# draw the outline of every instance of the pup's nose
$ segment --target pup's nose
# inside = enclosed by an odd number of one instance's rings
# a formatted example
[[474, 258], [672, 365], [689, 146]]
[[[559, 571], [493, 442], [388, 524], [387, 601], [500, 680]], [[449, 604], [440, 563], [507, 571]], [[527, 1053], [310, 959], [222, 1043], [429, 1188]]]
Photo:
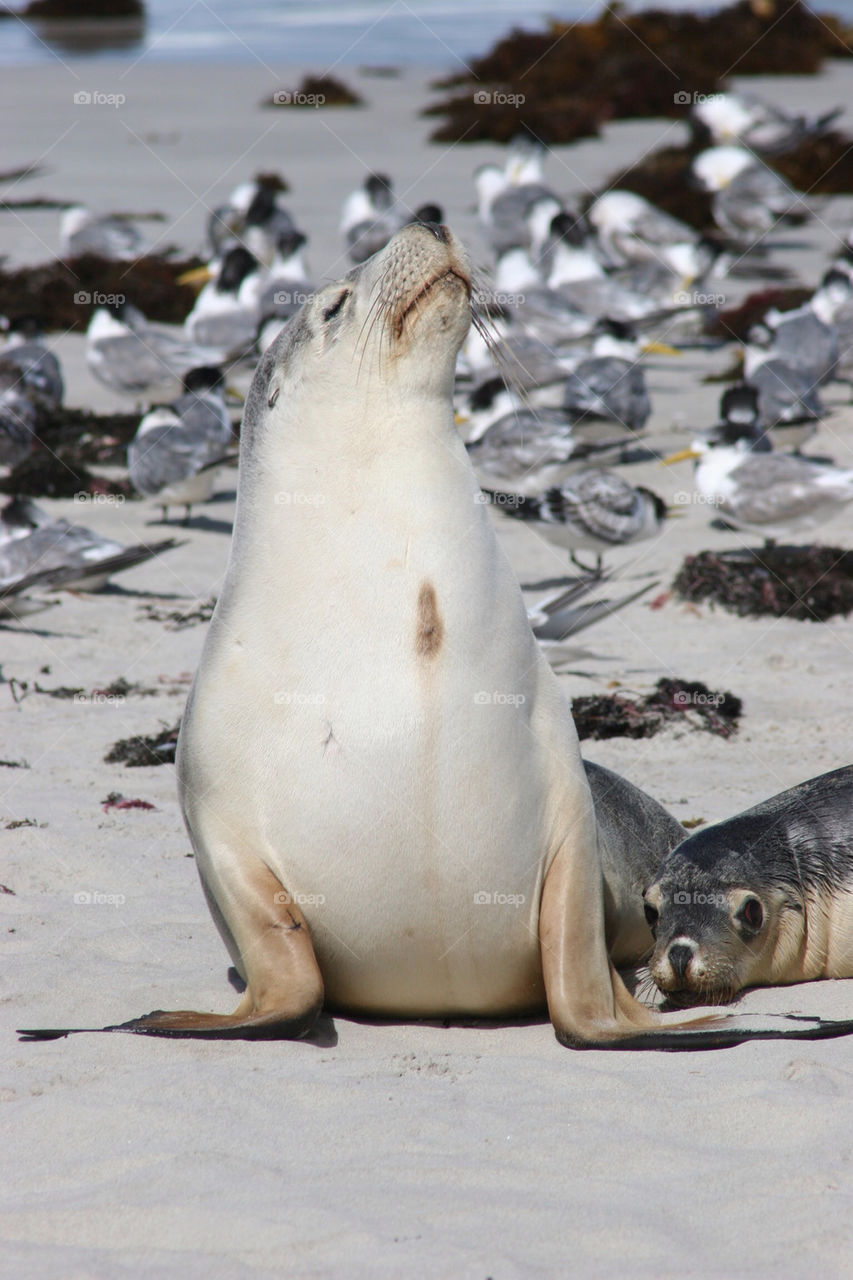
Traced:
[[691, 947], [681, 944], [671, 946], [667, 954], [674, 973], [678, 980], [682, 982], [688, 966], [693, 956], [693, 951]]

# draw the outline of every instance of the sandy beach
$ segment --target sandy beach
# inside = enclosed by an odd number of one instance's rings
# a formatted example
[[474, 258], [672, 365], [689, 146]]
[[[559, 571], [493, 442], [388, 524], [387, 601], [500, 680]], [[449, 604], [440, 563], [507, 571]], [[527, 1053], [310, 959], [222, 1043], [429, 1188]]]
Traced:
[[[509, 1280], [515, 1277], [849, 1277], [853, 1263], [853, 1040], [754, 1043], [715, 1053], [577, 1053], [560, 1047], [547, 1020], [505, 1024], [384, 1023], [323, 1016], [318, 1033], [299, 1043], [169, 1041], [116, 1035], [19, 1044], [14, 1027], [111, 1024], [157, 1008], [232, 1008], [227, 955], [207, 910], [179, 810], [173, 766], [129, 769], [102, 759], [114, 741], [177, 722], [204, 639], [204, 623], [173, 629], [153, 613], [186, 612], [217, 593], [227, 561], [237, 471], [230, 470], [185, 530], [157, 525], [158, 509], [143, 502], [51, 501], [50, 510], [129, 543], [174, 532], [184, 545], [125, 575], [100, 595], [61, 595], [61, 604], [0, 632], [0, 756], [22, 767], [0, 766], [4, 935], [0, 1095], [3, 1119], [0, 1275], [20, 1280], [116, 1280], [120, 1277], [414, 1277]], [[146, 229], [187, 254], [202, 248], [206, 210], [257, 170], [280, 170], [292, 187], [284, 201], [310, 234], [309, 263], [317, 279], [336, 279], [347, 267], [337, 227], [341, 201], [370, 168], [390, 172], [407, 204], [437, 201], [478, 262], [489, 261], [475, 220], [472, 170], [502, 149], [428, 144], [429, 73], [341, 74], [366, 100], [363, 109], [261, 110], [260, 100], [301, 80], [304, 69], [69, 63], [3, 72], [0, 101], [14, 128], [3, 149], [3, 171], [38, 162], [45, 168], [0, 197], [84, 200], [93, 207], [165, 214]], [[652, 610], [688, 552], [736, 545], [735, 535], [710, 529], [708, 507], [691, 499], [691, 467], [641, 463], [622, 470], [685, 511], [654, 539], [609, 555], [622, 589], [657, 582], [649, 596], [578, 637], [580, 653], [560, 680], [567, 697], [611, 690], [646, 694], [662, 675], [700, 681], [743, 698], [742, 727], [729, 741], [689, 728], [638, 741], [584, 742], [584, 756], [622, 772], [682, 819], [715, 821], [851, 758], [853, 617], [824, 623], [748, 619], [671, 600]], [[646, 369], [654, 411], [647, 432], [662, 452], [688, 444], [690, 428], [713, 422], [721, 387], [700, 380], [730, 363], [732, 349], [650, 358]], [[669, 120], [613, 124], [602, 139], [554, 149], [547, 177], [565, 195], [591, 190], [647, 149], [680, 140], [683, 126]], [[777, 250], [778, 259], [813, 285], [853, 220], [853, 196], [820, 201], [817, 216]], [[750, 991], [740, 1009], [853, 1017], [853, 979]], [[853, 65], [837, 63], [816, 79], [751, 79], [749, 88], [789, 107], [817, 112], [853, 99]], [[531, 604], [541, 582], [567, 574], [566, 554], [496, 513], [494, 523]], [[0, 250], [14, 264], [42, 262], [58, 252], [57, 210], [0, 211]], [[88, 373], [82, 335], [58, 336], [69, 404], [106, 411], [129, 408]], [[825, 394], [832, 412], [806, 450], [853, 467], [853, 404], [836, 383]], [[821, 526], [820, 542], [853, 548], [848, 514]], [[125, 96], [119, 107], [74, 104], [79, 91]], [[154, 809], [103, 809], [113, 792], [150, 803]], [[121, 676], [138, 689], [121, 698], [98, 694]], [[735, 300], [755, 285], [725, 281], [722, 288]], [[54, 698], [36, 688], [85, 690], [76, 698]]]

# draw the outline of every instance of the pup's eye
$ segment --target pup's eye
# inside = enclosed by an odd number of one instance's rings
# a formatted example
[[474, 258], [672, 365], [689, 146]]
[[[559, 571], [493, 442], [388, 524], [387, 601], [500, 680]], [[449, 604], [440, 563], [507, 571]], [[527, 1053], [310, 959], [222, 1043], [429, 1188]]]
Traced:
[[323, 311], [323, 321], [329, 321], [340, 312], [346, 300], [350, 295], [346, 289], [330, 307]]
[[764, 912], [761, 904], [755, 897], [750, 897], [745, 900], [736, 917], [753, 930], [760, 930], [764, 919]]

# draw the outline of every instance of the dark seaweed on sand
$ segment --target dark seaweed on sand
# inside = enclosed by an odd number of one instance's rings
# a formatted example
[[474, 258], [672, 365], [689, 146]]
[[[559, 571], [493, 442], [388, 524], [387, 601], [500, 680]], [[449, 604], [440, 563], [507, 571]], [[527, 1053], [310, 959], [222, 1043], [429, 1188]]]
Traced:
[[0, 481], [0, 493], [38, 498], [72, 498], [80, 494], [96, 495], [101, 494], [119, 495], [126, 499], [137, 497], [126, 480], [112, 480], [93, 474], [81, 461], [76, 446], [70, 445], [55, 453], [46, 448], [38, 449], [20, 463]]
[[453, 96], [428, 108], [425, 114], [445, 117], [445, 122], [431, 135], [433, 141], [506, 141], [525, 129], [550, 145], [596, 135], [601, 125], [612, 119], [684, 115], [694, 95], [717, 92], [736, 61], [737, 74], [814, 74], [826, 58], [853, 55], [850, 33], [836, 18], [812, 13], [805, 4], [789, 0], [769, 7], [765, 16], [755, 12], [747, 0], [711, 13], [646, 11], [631, 15], [613, 3], [595, 21], [570, 25], [553, 21], [545, 32], [512, 31], [483, 56], [471, 61], [470, 73], [439, 81], [435, 88], [456, 90]]
[[727, 341], [745, 342], [751, 328], [763, 318], [768, 309], [773, 308], [781, 312], [795, 309], [811, 298], [812, 290], [800, 286], [794, 287], [763, 289], [750, 294], [738, 306], [721, 310], [715, 317], [709, 331], [711, 335]]
[[177, 279], [183, 272], [202, 265], [200, 258], [174, 259], [156, 255], [147, 255], [132, 262], [119, 262], [88, 254], [65, 263], [58, 260], [35, 266], [6, 270], [0, 263], [0, 314], [13, 318], [28, 315], [39, 317], [46, 330], [85, 332], [96, 306], [95, 295], [113, 296], [125, 299], [141, 310], [149, 320], [162, 323], [182, 324], [195, 302], [196, 294], [190, 286], [177, 284]]
[[673, 583], [674, 590], [683, 599], [696, 603], [707, 601], [718, 604], [741, 617], [773, 616], [820, 622], [853, 611], [853, 552], [831, 547], [814, 545], [798, 546], [771, 545], [760, 549], [737, 549], [719, 552], [706, 551], [686, 558]]
[[298, 90], [279, 90], [260, 104], [265, 107], [293, 106], [302, 107], [325, 107], [358, 106], [363, 105], [363, 99], [340, 80], [328, 75], [313, 76], [309, 75], [303, 78]]
[[643, 738], [654, 736], [669, 725], [679, 724], [705, 730], [727, 739], [735, 732], [742, 712], [742, 700], [729, 692], [714, 692], [701, 682], [690, 682], [677, 679], [661, 678], [653, 692], [640, 700], [617, 694], [583, 695], [572, 700], [572, 711], [579, 738], [605, 739], [618, 737]]
[[174, 763], [178, 736], [181, 721], [171, 728], [163, 728], [158, 732], [145, 736], [140, 735], [117, 741], [103, 758], [106, 763], [124, 763], [126, 767], [147, 767]]

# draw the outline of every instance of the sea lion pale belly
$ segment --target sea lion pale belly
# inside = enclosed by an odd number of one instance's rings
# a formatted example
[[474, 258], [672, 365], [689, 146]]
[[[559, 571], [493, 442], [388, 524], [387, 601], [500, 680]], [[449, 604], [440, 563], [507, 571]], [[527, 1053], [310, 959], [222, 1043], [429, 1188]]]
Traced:
[[692, 834], [667, 855], [645, 894], [647, 915], [657, 937], [649, 971], [660, 990], [677, 1002], [729, 1000], [744, 987], [801, 982], [819, 978], [853, 977], [853, 766], [847, 766], [804, 782], [732, 818]]
[[179, 794], [209, 906], [247, 988], [234, 1014], [158, 1011], [111, 1030], [182, 1036], [302, 1036], [324, 1005], [377, 1014], [502, 1016], [547, 1006], [560, 1042], [578, 1047], [695, 1048], [760, 1036], [837, 1034], [851, 1025], [779, 1020], [761, 1027], [715, 1016], [672, 1022], [632, 999], [607, 953], [631, 947], [640, 900], [610, 878], [608, 859], [621, 825], [598, 820], [569, 707], [530, 629], [517, 581], [499, 546], [453, 418], [452, 393], [456, 355], [470, 322], [470, 285], [465, 252], [446, 228], [414, 224], [399, 232], [381, 253], [311, 299], [259, 362], [244, 414], [237, 509], [229, 565], [183, 721], [178, 753]]

